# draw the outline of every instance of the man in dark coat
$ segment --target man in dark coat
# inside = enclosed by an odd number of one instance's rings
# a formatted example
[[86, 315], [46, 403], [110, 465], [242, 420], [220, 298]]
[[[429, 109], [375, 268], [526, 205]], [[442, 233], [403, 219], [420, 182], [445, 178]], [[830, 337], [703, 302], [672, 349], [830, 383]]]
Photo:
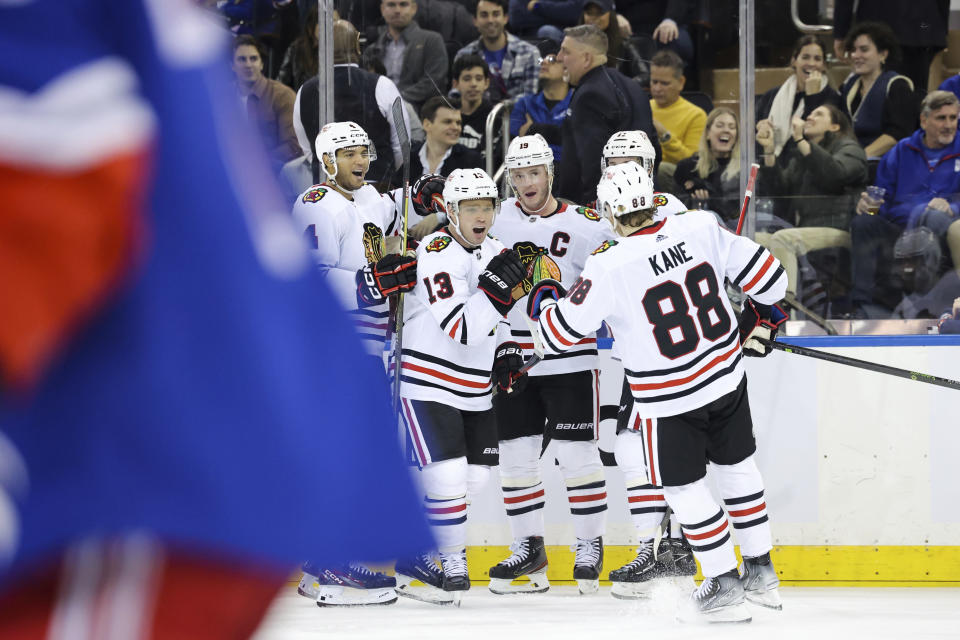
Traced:
[[602, 147], [613, 133], [623, 130], [644, 130], [656, 150], [656, 164], [660, 161], [661, 151], [650, 107], [650, 96], [634, 81], [617, 71], [606, 66], [607, 35], [594, 25], [582, 25], [566, 29], [558, 60], [563, 64], [572, 85], [576, 86], [567, 116], [562, 126], [562, 141], [563, 153], [558, 172], [558, 195], [579, 204], [592, 203], [596, 198], [596, 187], [601, 175]]

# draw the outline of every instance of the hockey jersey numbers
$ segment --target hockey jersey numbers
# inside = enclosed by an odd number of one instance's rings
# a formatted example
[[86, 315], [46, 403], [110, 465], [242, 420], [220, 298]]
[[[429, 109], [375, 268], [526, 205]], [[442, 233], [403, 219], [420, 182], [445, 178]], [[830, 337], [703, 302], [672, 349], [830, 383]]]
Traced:
[[443, 235], [435, 238], [426, 246], [426, 251], [434, 252], [438, 252], [446, 248], [451, 243], [452, 237]]

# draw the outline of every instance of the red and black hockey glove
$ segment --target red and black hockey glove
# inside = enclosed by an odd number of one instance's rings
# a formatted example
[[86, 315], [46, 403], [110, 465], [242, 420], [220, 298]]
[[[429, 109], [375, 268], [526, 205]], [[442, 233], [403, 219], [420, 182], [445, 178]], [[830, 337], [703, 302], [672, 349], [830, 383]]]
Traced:
[[424, 174], [413, 183], [411, 190], [411, 201], [418, 216], [424, 217], [432, 213], [446, 213], [445, 204], [442, 195], [446, 179], [440, 174]]
[[565, 296], [566, 292], [560, 282], [548, 278], [544, 278], [536, 283], [532, 288], [528, 294], [527, 309], [527, 314], [533, 321], [539, 321], [541, 309], [541, 303], [547, 299], [559, 300]]
[[381, 259], [376, 263], [367, 265], [359, 270], [356, 275], [358, 299], [362, 305], [368, 306], [382, 303], [390, 294], [406, 292], [412, 290], [417, 281], [416, 268], [417, 262], [415, 257], [390, 254]]
[[775, 340], [780, 325], [787, 320], [787, 314], [777, 305], [764, 305], [747, 297], [742, 310], [738, 327], [744, 356], [764, 357], [772, 351], [771, 347], [762, 344], [753, 338], [761, 337], [771, 341]]
[[505, 318], [515, 302], [511, 292], [526, 276], [526, 269], [522, 263], [517, 252], [511, 249], [504, 249], [501, 253], [493, 257], [478, 278], [478, 288], [485, 293], [487, 297], [500, 314]]
[[524, 363], [522, 346], [515, 342], [506, 342], [499, 345], [496, 352], [492, 370], [492, 382], [501, 392], [508, 391], [515, 393], [521, 392], [525, 387], [528, 379], [526, 373], [517, 375]]

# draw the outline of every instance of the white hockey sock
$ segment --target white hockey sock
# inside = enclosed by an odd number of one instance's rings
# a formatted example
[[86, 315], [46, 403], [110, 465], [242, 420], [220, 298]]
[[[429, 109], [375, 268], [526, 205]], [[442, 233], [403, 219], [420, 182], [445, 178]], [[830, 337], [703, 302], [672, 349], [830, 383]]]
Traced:
[[734, 529], [743, 556], [754, 557], [769, 552], [772, 548], [772, 536], [764, 496], [763, 480], [752, 455], [743, 461], [734, 465], [713, 465], [716, 481]]
[[465, 457], [427, 464], [421, 471], [423, 484], [426, 494], [424, 500], [426, 516], [437, 543], [438, 550], [445, 552], [462, 549], [466, 543], [466, 532], [467, 510], [466, 500], [467, 478], [467, 463]]
[[678, 487], [664, 486], [664, 494], [668, 503], [676, 513], [685, 535], [706, 577], [714, 577], [737, 567], [737, 562], [727, 519], [722, 509], [714, 502], [704, 478], [695, 482]]
[[568, 500], [576, 537], [587, 540], [603, 535], [605, 531], [607, 504], [607, 496], [604, 472], [596, 441], [579, 442], [557, 441], [557, 456], [567, 488]]
[[615, 443], [615, 455], [618, 466], [624, 475], [627, 495], [627, 505], [630, 511], [632, 520], [641, 541], [653, 539], [653, 531], [663, 517], [667, 507], [662, 488], [649, 483], [645, 459], [644, 440], [641, 432], [626, 430], [617, 435]]
[[539, 474], [539, 461], [542, 436], [529, 436], [499, 442], [500, 458], [500, 474], [504, 504], [514, 539], [518, 539], [533, 536], [543, 536], [545, 531], [543, 508], [545, 504], [545, 492]]

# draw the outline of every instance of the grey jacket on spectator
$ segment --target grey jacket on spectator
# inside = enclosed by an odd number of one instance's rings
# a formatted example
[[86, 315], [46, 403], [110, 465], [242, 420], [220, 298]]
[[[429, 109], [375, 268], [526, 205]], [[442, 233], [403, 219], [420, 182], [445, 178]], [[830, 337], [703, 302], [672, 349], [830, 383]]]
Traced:
[[863, 148], [853, 138], [836, 136], [827, 133], [820, 144], [809, 143], [811, 151], [806, 157], [799, 153], [794, 142], [789, 141], [773, 167], [762, 166], [758, 183], [761, 187], [761, 195], [769, 196], [796, 197], [789, 200], [785, 210], [787, 221], [802, 227], [829, 227], [847, 230], [858, 197], [868, 180], [867, 161]]
[[[506, 86], [506, 90], [510, 98], [516, 98], [525, 94], [536, 94], [540, 67], [540, 55], [537, 47], [517, 37], [510, 33], [506, 33], [507, 42], [506, 51], [501, 68], [501, 76]], [[455, 59], [468, 54], [474, 54], [483, 57], [483, 46], [479, 38], [460, 49], [456, 54]], [[491, 90], [494, 83], [491, 78]]]
[[439, 33], [446, 43], [456, 43], [455, 49], [448, 49], [448, 51], [455, 51], [478, 36], [477, 30], [473, 23], [473, 16], [460, 4], [446, 0], [417, 0], [417, 11], [414, 18], [423, 29], [431, 30]]
[[[438, 33], [423, 29], [414, 20], [402, 31], [401, 36], [406, 45], [403, 55], [402, 73], [397, 84], [403, 99], [418, 108], [429, 98], [435, 95], [444, 95], [447, 84], [448, 66], [448, 58], [442, 37]], [[377, 49], [377, 57], [383, 60], [390, 37], [386, 25], [379, 28], [379, 35], [374, 45]]]

